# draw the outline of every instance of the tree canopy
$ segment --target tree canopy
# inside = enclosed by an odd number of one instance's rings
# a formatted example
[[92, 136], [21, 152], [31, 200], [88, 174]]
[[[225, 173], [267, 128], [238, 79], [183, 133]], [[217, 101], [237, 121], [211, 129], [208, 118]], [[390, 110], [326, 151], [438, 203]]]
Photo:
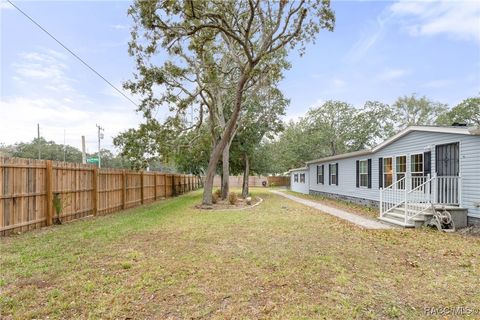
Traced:
[[[329, 0], [263, 2], [258, 0], [238, 1], [213, 0], [209, 1], [178, 1], [136, 1], [128, 11], [134, 22], [129, 50], [137, 64], [137, 72], [132, 80], [125, 83], [125, 87], [143, 98], [138, 110], [143, 112], [147, 122], [156, 120], [154, 110], [160, 106], [168, 107], [173, 114], [163, 125], [174, 125], [177, 135], [189, 135], [189, 130], [199, 130], [205, 121], [211, 137], [211, 148], [206, 174], [203, 204], [211, 204], [213, 179], [219, 161], [223, 154], [225, 164], [229, 154], [229, 147], [238, 129], [240, 119], [247, 111], [246, 96], [266, 77], [271, 87], [281, 78], [283, 70], [289, 67], [286, 58], [290, 49], [297, 48], [303, 53], [306, 43], [313, 41], [320, 29], [333, 30], [334, 16]], [[185, 124], [185, 114], [188, 109], [196, 114], [195, 123]]]

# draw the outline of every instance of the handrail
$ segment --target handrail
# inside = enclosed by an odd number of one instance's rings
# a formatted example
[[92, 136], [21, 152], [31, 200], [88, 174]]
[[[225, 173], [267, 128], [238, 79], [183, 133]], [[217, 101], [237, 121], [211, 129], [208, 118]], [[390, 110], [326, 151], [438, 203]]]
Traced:
[[437, 176], [433, 176], [429, 178], [428, 177], [427, 175], [427, 180], [413, 189], [412, 189], [409, 191], [408, 192], [409, 194], [413, 192], [421, 189], [423, 190], [423, 186], [424, 186], [428, 183], [435, 179], [436, 177]]
[[431, 208], [434, 204], [453, 205], [461, 205], [461, 176], [437, 176], [436, 174], [423, 176], [414, 176], [407, 174], [401, 179], [396, 181], [384, 189], [380, 189], [380, 217], [382, 217], [387, 213], [403, 205], [402, 211], [404, 211], [404, 220], [405, 224], [410, 224], [412, 219], [423, 214]]
[[406, 180], [407, 176], [404, 177], [396, 181], [390, 185], [385, 188], [380, 188], [380, 215], [381, 217], [390, 211], [402, 205], [405, 201], [404, 192], [405, 194]]

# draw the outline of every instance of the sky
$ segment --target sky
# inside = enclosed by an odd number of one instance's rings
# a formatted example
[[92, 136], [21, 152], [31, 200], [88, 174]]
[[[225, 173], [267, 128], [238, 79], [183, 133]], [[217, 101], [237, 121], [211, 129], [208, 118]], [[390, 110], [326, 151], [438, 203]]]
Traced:
[[[414, 93], [453, 106], [466, 98], [480, 94], [480, 1], [331, 1], [336, 15], [336, 24], [334, 32], [321, 31], [315, 42], [307, 46], [306, 54], [300, 57], [296, 50], [289, 55], [292, 66], [279, 86], [290, 101], [285, 120], [295, 119], [305, 114], [308, 109], [328, 100], [342, 100], [360, 108], [367, 100], [376, 100], [391, 104], [400, 96]], [[39, 122], [42, 137], [80, 148], [82, 134], [86, 137], [88, 153], [96, 151], [97, 136], [96, 123], [105, 128], [103, 146], [113, 150], [112, 138], [120, 132], [136, 126], [142, 121], [133, 104], [118, 93], [4, 0], [0, 1], [0, 143], [10, 144], [22, 141], [31, 141], [36, 135]], [[12, 1], [117, 87], [132, 77], [135, 70], [134, 60], [127, 52], [132, 20], [126, 15], [130, 1]]]

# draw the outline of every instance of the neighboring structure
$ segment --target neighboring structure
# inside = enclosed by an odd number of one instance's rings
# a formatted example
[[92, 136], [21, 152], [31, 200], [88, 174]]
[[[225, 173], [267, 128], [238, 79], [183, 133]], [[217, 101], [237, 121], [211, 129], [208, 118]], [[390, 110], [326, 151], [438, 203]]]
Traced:
[[468, 209], [468, 217], [470, 225], [480, 223], [480, 128], [419, 126], [412, 126], [402, 131], [372, 149], [360, 151], [323, 158], [306, 162], [308, 171], [305, 179], [308, 184], [308, 188], [294, 187], [295, 175], [306, 170], [303, 168], [291, 170], [292, 190], [305, 193], [326, 195], [380, 207], [381, 219], [404, 226], [413, 226], [430, 214], [433, 205], [445, 206], [453, 210]]
[[303, 167], [301, 168], [291, 169], [289, 172], [291, 173], [290, 180], [291, 178], [290, 182], [291, 190], [296, 192], [308, 194], [309, 192], [309, 180], [308, 167]]

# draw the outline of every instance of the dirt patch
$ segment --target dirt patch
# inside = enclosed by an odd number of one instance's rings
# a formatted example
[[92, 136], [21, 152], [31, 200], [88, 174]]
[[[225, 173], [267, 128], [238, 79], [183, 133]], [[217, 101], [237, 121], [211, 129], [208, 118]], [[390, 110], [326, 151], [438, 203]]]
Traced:
[[480, 227], [470, 226], [472, 227], [462, 228], [464, 229], [459, 229], [458, 232], [460, 234], [471, 236], [480, 237]]
[[51, 286], [52, 285], [48, 282], [43, 280], [37, 279], [24, 279], [16, 282], [16, 287], [21, 288], [31, 287], [35, 287], [39, 289], [47, 288]]
[[232, 204], [229, 203], [228, 199], [224, 200], [220, 200], [216, 203], [211, 205], [204, 205], [200, 204], [195, 206], [196, 209], [207, 210], [228, 210], [232, 209], [233, 210], [246, 209], [254, 207], [259, 204], [263, 201], [263, 199], [259, 197], [252, 197], [251, 200], [250, 204], [244, 199], [241, 198], [237, 199], [236, 203], [232, 205]]

